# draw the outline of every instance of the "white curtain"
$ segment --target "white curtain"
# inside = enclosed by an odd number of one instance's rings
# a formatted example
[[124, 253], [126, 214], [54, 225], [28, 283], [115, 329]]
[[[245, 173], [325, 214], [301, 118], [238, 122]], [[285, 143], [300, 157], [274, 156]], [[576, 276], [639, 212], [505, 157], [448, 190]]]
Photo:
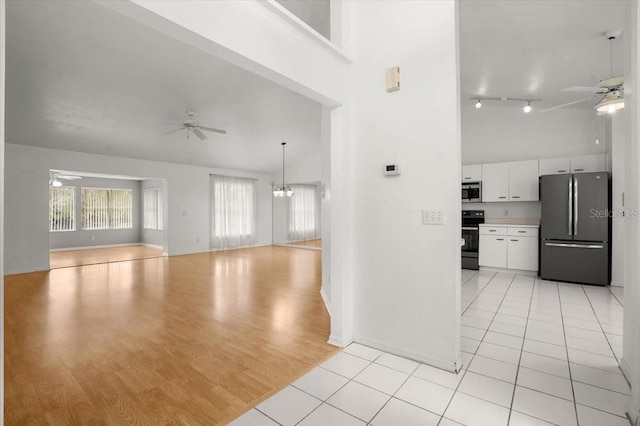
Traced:
[[319, 223], [318, 198], [318, 187], [314, 185], [291, 185], [294, 194], [289, 198], [288, 221], [288, 238], [289, 242], [301, 241], [315, 239], [320, 237]]
[[241, 247], [256, 244], [256, 180], [251, 179], [212, 175], [211, 180], [211, 247], [218, 249]]

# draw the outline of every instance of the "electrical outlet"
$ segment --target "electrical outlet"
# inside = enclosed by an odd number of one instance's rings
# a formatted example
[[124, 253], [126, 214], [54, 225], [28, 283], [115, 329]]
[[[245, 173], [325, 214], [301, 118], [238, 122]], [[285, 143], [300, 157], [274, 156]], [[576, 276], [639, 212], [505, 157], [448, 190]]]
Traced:
[[422, 225], [440, 225], [444, 224], [443, 212], [440, 208], [436, 210], [422, 210]]

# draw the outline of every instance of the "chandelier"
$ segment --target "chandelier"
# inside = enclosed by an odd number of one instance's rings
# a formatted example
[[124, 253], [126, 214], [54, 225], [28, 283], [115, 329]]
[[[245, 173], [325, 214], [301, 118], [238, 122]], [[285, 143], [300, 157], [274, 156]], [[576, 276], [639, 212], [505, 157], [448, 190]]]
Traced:
[[282, 166], [282, 185], [274, 189], [273, 195], [277, 197], [285, 197], [283, 196], [292, 197], [293, 193], [292, 189], [285, 184], [285, 148], [286, 142], [281, 142], [282, 148], [283, 161]]

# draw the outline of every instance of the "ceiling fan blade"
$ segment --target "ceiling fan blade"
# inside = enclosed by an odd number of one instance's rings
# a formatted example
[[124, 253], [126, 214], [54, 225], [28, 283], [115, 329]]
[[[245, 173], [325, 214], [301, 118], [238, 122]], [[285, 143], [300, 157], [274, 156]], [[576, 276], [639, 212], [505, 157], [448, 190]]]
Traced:
[[576, 104], [582, 102], [592, 99], [595, 95], [594, 96], [590, 96], [585, 98], [580, 99], [567, 103], [559, 105], [543, 110], [539, 111], [542, 113], [550, 111], [568, 106]]
[[204, 140], [208, 139], [205, 134], [201, 132], [199, 128], [192, 128], [193, 132], [200, 140]]
[[171, 130], [165, 133], [164, 134], [164, 135], [168, 135], [178, 131], [184, 129], [184, 126], [181, 126], [181, 127]]
[[203, 126], [199, 126], [200, 129], [213, 132], [224, 134], [227, 134], [227, 131], [225, 130], [209, 127]]
[[562, 91], [575, 92], [583, 92], [600, 93], [604, 93], [608, 91], [608, 89], [606, 88], [597, 87], [581, 86], [572, 86], [574, 87], [570, 87], [562, 89]]

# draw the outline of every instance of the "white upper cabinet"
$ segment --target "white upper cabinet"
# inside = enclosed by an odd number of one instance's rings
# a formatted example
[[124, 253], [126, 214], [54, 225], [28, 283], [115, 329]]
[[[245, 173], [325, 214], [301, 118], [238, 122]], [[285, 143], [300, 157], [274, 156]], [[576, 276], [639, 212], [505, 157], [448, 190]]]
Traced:
[[528, 160], [509, 163], [509, 201], [539, 201], [539, 187], [538, 160]]
[[486, 202], [509, 201], [509, 163], [494, 163], [490, 164], [482, 164], [482, 201]]
[[559, 158], [539, 159], [539, 176], [545, 175], [562, 174], [571, 173], [571, 160], [568, 156], [563, 158]]
[[538, 160], [527, 160], [508, 163], [502, 163], [482, 164], [482, 171], [483, 182], [482, 193], [482, 202], [530, 201], [539, 201], [538, 168]]
[[482, 164], [476, 164], [474, 165], [462, 165], [462, 174], [461, 178], [462, 183], [469, 182], [478, 182], [482, 181]]
[[598, 172], [602, 172], [606, 170], [605, 154], [596, 154], [594, 155], [588, 155], [573, 157], [571, 157], [571, 173], [579, 173]]

